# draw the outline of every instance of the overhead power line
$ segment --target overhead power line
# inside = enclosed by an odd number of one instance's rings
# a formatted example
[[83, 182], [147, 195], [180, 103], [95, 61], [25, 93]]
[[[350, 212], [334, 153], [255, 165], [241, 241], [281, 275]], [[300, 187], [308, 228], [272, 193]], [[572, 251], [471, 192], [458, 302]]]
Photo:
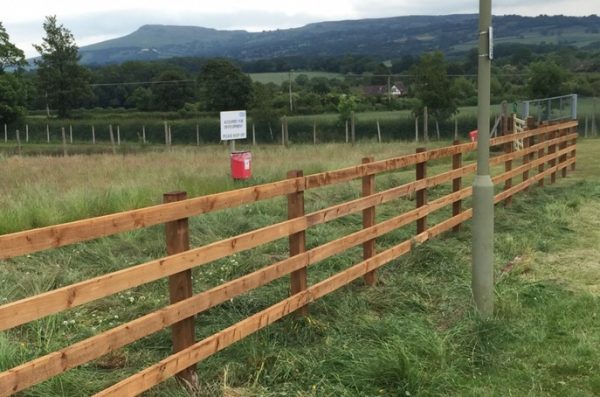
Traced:
[[195, 83], [197, 80], [188, 79], [186, 80], [177, 80], [155, 81], [149, 81], [127, 82], [104, 83], [94, 83], [89, 85], [93, 87], [104, 86], [109, 86], [130, 85], [134, 85], [157, 84], [172, 84], [187, 83], [191, 82]]

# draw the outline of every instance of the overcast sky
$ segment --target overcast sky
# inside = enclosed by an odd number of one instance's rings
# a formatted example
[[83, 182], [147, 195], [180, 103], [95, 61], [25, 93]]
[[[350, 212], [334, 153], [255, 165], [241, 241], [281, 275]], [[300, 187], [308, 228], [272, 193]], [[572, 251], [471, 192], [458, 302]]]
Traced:
[[[403, 0], [311, 0], [296, 1], [266, 0], [234, 1], [230, 0], [209, 1], [187, 0], [154, 1], [150, 0], [104, 0], [100, 1], [70, 0], [22, 0], [15, 3], [11, 1], [9, 6], [3, 5], [0, 19], [11, 37], [11, 41], [25, 51], [27, 56], [36, 55], [31, 43], [40, 43], [44, 34], [41, 26], [46, 15], [56, 15], [60, 23], [71, 30], [79, 46], [85, 45], [128, 34], [145, 24], [193, 25], [221, 29], [243, 29], [251, 31], [269, 30], [302, 26], [308, 23], [335, 20], [414, 15], [438, 15], [458, 13], [478, 13], [478, 0], [453, 0], [425, 1]], [[541, 14], [556, 15], [581, 15], [600, 14], [600, 0], [500, 0], [492, 2], [494, 15], [515, 14], [534, 16]]]

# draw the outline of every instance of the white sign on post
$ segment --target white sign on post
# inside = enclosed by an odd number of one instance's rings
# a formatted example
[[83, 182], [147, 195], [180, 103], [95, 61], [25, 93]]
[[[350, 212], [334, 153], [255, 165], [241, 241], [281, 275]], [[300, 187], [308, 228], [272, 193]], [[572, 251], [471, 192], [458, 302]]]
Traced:
[[244, 139], [247, 137], [246, 124], [246, 110], [241, 110], [239, 111], [230, 111], [220, 112], [220, 122], [221, 140], [223, 141], [239, 139]]

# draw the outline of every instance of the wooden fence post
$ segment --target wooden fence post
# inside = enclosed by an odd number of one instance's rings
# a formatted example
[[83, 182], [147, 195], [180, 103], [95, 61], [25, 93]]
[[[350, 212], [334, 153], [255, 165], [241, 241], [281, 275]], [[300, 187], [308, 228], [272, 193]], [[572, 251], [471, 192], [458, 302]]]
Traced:
[[[536, 128], [535, 119], [534, 117], [530, 116], [526, 119], [526, 122], [527, 130], [532, 130]], [[529, 147], [534, 146], [538, 140], [537, 138], [533, 136], [529, 138]], [[533, 162], [535, 160], [536, 152], [534, 151], [529, 153], [529, 162]]]
[[378, 143], [380, 143], [382, 142], [381, 131], [379, 119], [377, 119], [377, 133]]
[[[548, 150], [548, 154], [551, 155], [551, 159], [547, 162], [549, 167], [554, 167], [556, 164], [556, 160], [554, 156], [555, 152], [556, 154], [556, 148], [557, 150], [556, 144], [550, 144]], [[550, 184], [554, 184], [556, 181], [556, 173], [555, 171], [550, 174]], [[556, 131], [551, 131], [548, 135], [548, 139], [552, 140], [553, 139], [557, 137]]]
[[17, 146], [18, 154], [20, 157], [22, 153], [21, 146], [20, 132], [17, 128], [16, 132], [16, 136]]
[[353, 110], [351, 113], [351, 142], [353, 146], [355, 143], [356, 138], [355, 131], [355, 114]]
[[252, 123], [252, 145], [255, 146], [256, 146], [256, 134], [255, 123]]
[[418, 143], [419, 141], [419, 123], [418, 125], [419, 119], [417, 115], [415, 118], [415, 142]]
[[146, 143], [146, 132], [145, 125], [143, 125], [142, 128], [142, 141], [145, 146]]
[[[574, 137], [571, 144], [572, 145], [574, 146], [571, 157], [575, 160], [572, 164], [571, 166], [571, 170], [574, 171], [576, 170], [576, 152], [577, 137]], [[574, 127], [571, 129], [571, 133], [577, 133], [577, 129], [578, 128]]]
[[168, 146], [169, 142], [168, 137], [168, 125], [166, 119], [164, 122], [164, 130], [165, 146]]
[[25, 137], [26, 139], [25, 138], [26, 143], [29, 143], [29, 129], [28, 124], [26, 124], [26, 128], [25, 133], [26, 133]]
[[[502, 126], [507, 128], [503, 131], [503, 135], [508, 135], [514, 133], [514, 115], [510, 115], [506, 120], [508, 121]], [[510, 141], [504, 145], [504, 152], [507, 154], [513, 153], [514, 141]], [[510, 159], [505, 161], [505, 172], [511, 171], [512, 167], [512, 159]], [[509, 190], [512, 186], [512, 178], [510, 178], [505, 181], [504, 190]], [[504, 201], [505, 205], [510, 205], [512, 202], [512, 196], [508, 196]]]
[[50, 125], [46, 124], [46, 131], [47, 139], [47, 143], [50, 143], [50, 133], [49, 126]]
[[109, 131], [110, 139], [113, 155], [116, 154], [115, 142], [113, 130], [112, 124], [110, 124], [109, 127]]
[[[188, 219], [185, 218], [165, 223], [166, 250], [168, 255], [172, 255], [186, 251], [190, 249]], [[195, 332], [194, 315], [172, 325], [171, 330], [172, 336], [173, 352], [176, 353], [194, 344], [195, 342]], [[172, 304], [191, 297], [193, 295], [192, 286], [192, 277], [191, 268], [179, 273], [169, 276], [169, 287], [170, 303]], [[196, 372], [196, 366], [193, 365], [176, 374], [178, 378], [184, 381], [185, 384], [192, 389], [196, 389], [198, 384], [198, 378]], [[163, 203], [169, 203], [184, 200], [187, 198], [186, 192], [172, 192], [163, 194]]]
[[454, 121], [454, 139], [457, 140], [458, 140], [458, 120], [456, 115], [455, 114]]
[[[528, 137], [523, 139], [523, 150], [527, 150], [529, 148], [530, 144], [530, 137]], [[530, 157], [530, 155], [531, 154], [527, 153], [523, 155], [522, 160], [522, 165], [525, 165], [529, 163]], [[527, 181], [529, 178], [529, 170], [527, 170], [523, 172], [522, 176], [523, 182]], [[526, 186], [525, 191], [529, 190]]]
[[[427, 193], [426, 188], [416, 190], [416, 209], [426, 205], [427, 201]], [[426, 179], [427, 174], [426, 165], [428, 161], [424, 160], [426, 161], [416, 163], [416, 180]], [[416, 227], [417, 235], [425, 231], [427, 227], [427, 215], [417, 219]], [[416, 149], [416, 153], [426, 153], [427, 149], [422, 147]]]
[[[364, 197], [372, 195], [376, 193], [375, 178], [375, 174], [362, 177], [362, 196]], [[368, 228], [375, 225], [375, 206], [363, 209], [363, 228]], [[363, 259], [366, 260], [374, 256], [376, 251], [376, 240], [372, 239], [363, 243]], [[364, 275], [364, 279], [367, 285], [374, 285], [376, 282], [376, 271], [374, 270]], [[362, 159], [362, 164], [367, 164], [374, 161], [374, 157], [366, 157]]]
[[4, 142], [7, 143], [8, 139], [8, 134], [7, 125], [5, 122], [4, 127]]
[[69, 126], [69, 138], [70, 136], [69, 140], [70, 144], [73, 144], [73, 131], [71, 123]]
[[[538, 134], [537, 137], [538, 143], [542, 143], [547, 140], [546, 139], [547, 134]], [[538, 159], [542, 159], [545, 155], [545, 148], [543, 145], [538, 151]], [[542, 162], [538, 167], [538, 174], [540, 174], [544, 172], [544, 168], [545, 168], [544, 162]], [[538, 186], [543, 188], [545, 183], [544, 178], [541, 178], [538, 183]]]
[[349, 143], [349, 129], [348, 120], [346, 120], [345, 123], [345, 143]]
[[288, 121], [287, 116], [284, 116], [284, 143], [285, 147], [289, 147], [289, 136]]
[[316, 145], [317, 143], [317, 134], [316, 119], [313, 123], [313, 144]]
[[120, 127], [121, 126], [117, 125], [117, 145], [120, 146], [121, 144], [121, 142]]
[[68, 153], [67, 152], [67, 148], [66, 137], [65, 128], [63, 127], [61, 127], [62, 142], [63, 148], [63, 155], [66, 157]]
[[588, 120], [589, 120], [587, 114], [585, 118], [584, 136], [586, 138], [588, 138], [588, 123], [589, 125]]
[[[457, 153], [452, 156], [452, 169], [455, 170], [462, 168], [462, 153]], [[462, 200], [457, 200], [453, 202], [452, 209], [452, 217], [459, 215], [462, 211]], [[457, 192], [461, 190], [462, 184], [462, 177], [457, 177], [452, 180], [452, 191]], [[458, 224], [452, 228], [453, 232], [459, 232], [462, 224]], [[454, 146], [460, 145], [460, 140], [454, 140], [453, 143]]]
[[429, 141], [428, 126], [428, 109], [426, 105], [423, 110], [424, 114], [423, 115], [423, 129], [424, 141], [427, 142]]
[[[287, 198], [288, 202], [288, 219], [293, 219], [299, 217], [304, 216], [305, 212], [304, 207], [304, 190], [302, 186], [302, 189], [295, 193], [288, 194]], [[304, 267], [291, 273], [290, 278], [291, 283], [290, 288], [290, 295], [294, 295], [302, 291], [307, 289], [308, 285], [307, 272], [307, 268]], [[289, 235], [289, 243], [290, 257], [303, 253], [306, 249], [306, 241], [305, 230]], [[303, 171], [299, 170], [295, 170], [287, 172], [287, 178], [290, 179], [303, 177]], [[308, 306], [303, 306], [298, 312], [300, 316], [304, 316], [308, 314]]]
[[95, 144], [96, 142], [95, 131], [95, 127], [93, 124], [91, 128], [92, 132], [92, 144]]
[[[564, 154], [560, 156], [559, 161], [561, 164], [567, 161], [567, 154]], [[559, 150], [562, 150], [567, 148], [568, 143], [569, 142], [565, 141], [559, 145]], [[567, 130], [562, 130], [559, 135], [560, 137], [564, 137], [569, 133], [570, 133], [571, 129]], [[564, 167], [561, 171], [561, 175], [563, 178], [567, 176], [568, 167]]]

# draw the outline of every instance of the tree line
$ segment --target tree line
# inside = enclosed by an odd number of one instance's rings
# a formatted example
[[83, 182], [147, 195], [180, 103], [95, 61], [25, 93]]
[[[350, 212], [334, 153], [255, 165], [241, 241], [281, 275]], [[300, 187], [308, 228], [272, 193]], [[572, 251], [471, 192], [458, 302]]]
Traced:
[[[47, 16], [43, 24], [45, 34], [40, 45], [33, 45], [40, 56], [35, 61], [35, 69], [28, 72], [23, 51], [10, 42], [10, 38], [0, 21], [0, 123], [12, 123], [25, 116], [27, 111], [43, 111], [50, 117], [71, 117], [74, 109], [117, 108], [167, 112], [177, 111], [187, 116], [224, 110], [248, 109], [256, 120], [271, 124], [282, 114], [311, 114], [337, 111], [342, 122], [351, 111], [409, 109], [418, 115], [426, 105], [435, 121], [444, 121], [457, 112], [458, 106], [476, 104], [477, 49], [473, 49], [461, 57], [447, 58], [441, 51], [383, 61], [367, 56], [296, 58], [292, 57], [244, 62], [222, 59], [182, 58], [159, 61], [134, 61], [99, 67], [80, 65], [77, 45], [71, 32], [52, 16]], [[511, 44], [497, 46], [493, 69], [492, 94], [494, 102], [551, 96], [574, 92], [590, 96], [600, 96], [600, 51], [583, 51], [569, 46], [543, 45], [532, 46]], [[280, 84], [252, 82], [247, 72], [289, 72], [289, 80]], [[407, 87], [407, 96], [396, 98], [386, 95], [387, 87], [398, 82]], [[340, 77], [309, 77], [300, 70], [316, 70], [340, 73]], [[370, 85], [384, 86], [383, 94], [367, 95], [362, 88]]]

